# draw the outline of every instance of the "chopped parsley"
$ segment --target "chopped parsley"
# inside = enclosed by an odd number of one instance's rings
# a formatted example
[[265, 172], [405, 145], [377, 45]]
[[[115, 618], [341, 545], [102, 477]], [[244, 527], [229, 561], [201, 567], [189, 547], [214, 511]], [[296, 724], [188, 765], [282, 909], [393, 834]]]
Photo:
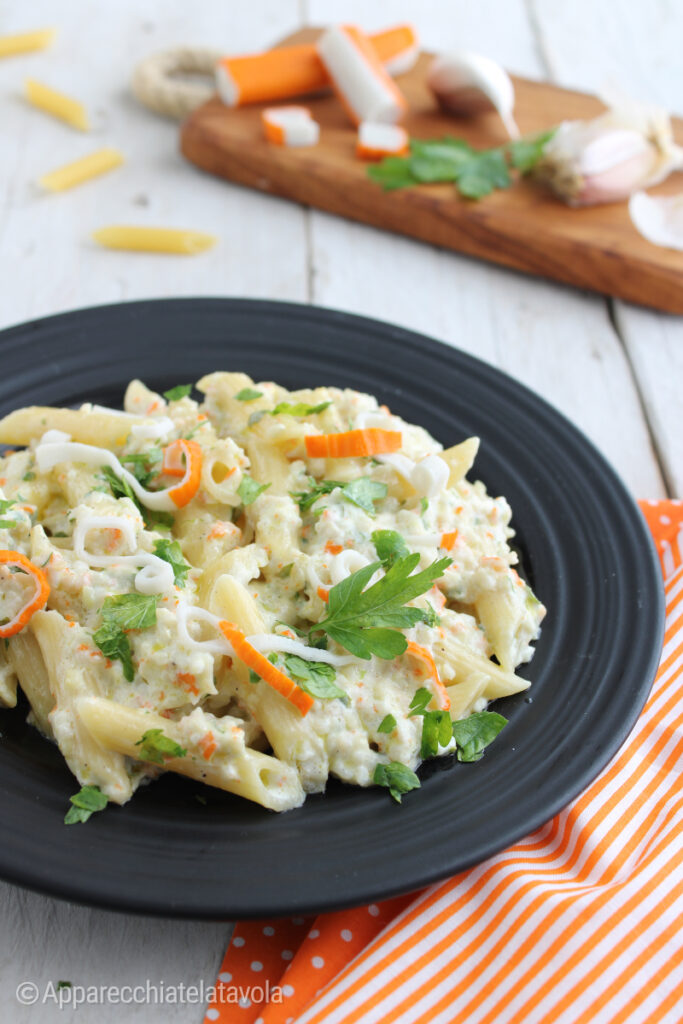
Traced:
[[370, 478], [362, 477], [350, 482], [327, 480], [316, 482], [314, 478], [309, 478], [311, 485], [311, 491], [291, 492], [291, 496], [297, 503], [302, 514], [308, 511], [319, 498], [339, 488], [344, 498], [364, 510], [371, 516], [375, 516], [374, 502], [381, 500], [386, 497], [388, 486]]
[[287, 564], [280, 569], [278, 576], [284, 579], [289, 577], [291, 573], [294, 564], [293, 562]]
[[244, 473], [237, 492], [241, 499], [244, 506], [252, 504], [259, 496], [262, 493], [270, 487], [271, 483], [261, 484], [251, 478], [248, 474]]
[[432, 699], [433, 695], [431, 691], [424, 687], [420, 687], [416, 692], [409, 706], [410, 710], [408, 717], [424, 714], [428, 705]]
[[134, 678], [134, 670], [131, 645], [127, 634], [129, 630], [148, 628], [156, 624], [156, 607], [159, 595], [126, 594], [105, 598], [102, 609], [102, 626], [92, 634], [94, 641], [106, 659], [121, 661], [124, 675], [127, 681], [132, 682]]
[[153, 478], [157, 476], [158, 472], [157, 466], [161, 462], [163, 454], [161, 448], [155, 447], [144, 453], [123, 455], [119, 458], [122, 464], [130, 464], [130, 470], [136, 478], [143, 488], [148, 488]]
[[420, 756], [423, 760], [437, 755], [439, 746], [445, 747], [449, 744], [453, 736], [452, 722], [449, 712], [445, 710], [423, 711], [423, 723]]
[[[71, 806], [64, 817], [64, 824], [86, 822], [93, 813], [103, 810], [107, 806], [108, 798], [103, 794], [98, 786], [86, 785], [78, 793], [70, 797]], [[65, 982], [64, 985], [71, 984]]]
[[176, 386], [163, 393], [163, 397], [169, 402], [176, 401], [188, 396], [192, 390], [192, 384], [185, 384]]
[[378, 733], [390, 734], [396, 727], [397, 723], [395, 717], [389, 713], [383, 719], [377, 729]]
[[406, 557], [410, 552], [401, 534], [393, 530], [386, 529], [374, 531], [371, 536], [377, 555], [385, 569], [390, 568], [398, 558]]
[[175, 741], [164, 735], [162, 729], [152, 729], [145, 732], [135, 745], [140, 747], [140, 759], [162, 765], [164, 764], [164, 758], [173, 757], [184, 757], [188, 752]]
[[117, 498], [128, 497], [135, 504], [138, 509], [143, 509], [139, 501], [129, 482], [125, 478], [120, 479], [114, 471], [108, 466], [102, 466], [99, 476], [108, 484], [114, 497]]
[[36, 476], [35, 472], [31, 471], [27, 471], [22, 478], [23, 481], [29, 482], [35, 480]]
[[160, 539], [155, 542], [154, 547], [154, 554], [170, 564], [173, 570], [175, 584], [181, 588], [185, 587], [187, 575], [191, 567], [184, 559], [181, 547], [177, 540]]
[[299, 417], [317, 414], [322, 412], [331, 405], [331, 400], [327, 400], [317, 405], [312, 405], [301, 402], [295, 403], [282, 402], [277, 404], [274, 409], [270, 412], [270, 415], [280, 415], [284, 414]]
[[388, 788], [393, 799], [400, 803], [402, 802], [402, 795], [414, 789], [420, 788], [420, 782], [416, 774], [401, 762], [392, 762], [388, 764], [380, 764], [376, 765], [373, 777], [374, 783]]
[[235, 397], [238, 401], [249, 402], [257, 399], [263, 396], [263, 392], [249, 387], [245, 387], [238, 392]]
[[373, 655], [387, 659], [392, 659], [404, 653], [407, 647], [406, 638], [400, 630], [414, 625], [424, 617], [421, 609], [406, 606], [408, 602], [427, 591], [451, 563], [451, 558], [440, 559], [421, 572], [413, 573], [420, 560], [418, 553], [397, 560], [381, 579], [364, 590], [373, 575], [381, 566], [380, 562], [370, 563], [329, 589], [327, 618], [313, 627], [310, 632], [322, 631], [355, 656], [367, 660]]

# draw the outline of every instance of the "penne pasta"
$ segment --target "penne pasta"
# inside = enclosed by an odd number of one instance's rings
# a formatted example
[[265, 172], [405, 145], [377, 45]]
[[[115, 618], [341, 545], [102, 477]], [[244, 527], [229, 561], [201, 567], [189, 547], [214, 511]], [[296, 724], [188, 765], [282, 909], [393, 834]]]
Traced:
[[123, 156], [119, 151], [111, 148], [103, 148], [87, 156], [59, 168], [42, 176], [39, 180], [42, 187], [49, 191], [57, 192], [67, 190], [103, 174], [123, 164]]
[[94, 239], [103, 246], [108, 248], [138, 251], [192, 255], [202, 252], [214, 246], [217, 240], [215, 236], [192, 230], [122, 225], [103, 227], [93, 233]]
[[103, 411], [34, 406], [14, 411], [0, 420], [0, 444], [15, 445], [28, 445], [42, 437], [48, 430], [57, 430], [68, 434], [74, 441], [106, 447], [116, 448], [123, 447], [133, 425], [145, 423], [144, 417]]
[[89, 131], [89, 121], [85, 107], [78, 101], [43, 84], [29, 78], [25, 84], [27, 100], [32, 105], [56, 118], [65, 122], [82, 131]]
[[46, 49], [52, 44], [56, 33], [54, 29], [44, 29], [14, 35], [0, 36], [0, 58]]

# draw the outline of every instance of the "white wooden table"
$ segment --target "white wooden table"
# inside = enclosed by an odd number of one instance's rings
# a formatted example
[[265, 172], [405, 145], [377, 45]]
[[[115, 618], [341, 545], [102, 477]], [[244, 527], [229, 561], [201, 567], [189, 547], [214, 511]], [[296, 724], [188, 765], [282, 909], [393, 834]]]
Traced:
[[[191, 4], [158, 0], [93, 5], [85, 0], [0, 4], [0, 34], [56, 24], [60, 37], [50, 52], [0, 61], [0, 327], [74, 307], [145, 297], [192, 295], [250, 296], [316, 303], [391, 320], [442, 339], [504, 369], [545, 396], [582, 428], [616, 467], [635, 496], [658, 497], [683, 493], [683, 320], [518, 275], [248, 191], [199, 174], [177, 152], [177, 127], [137, 107], [127, 87], [133, 64], [149, 53], [185, 42], [239, 52], [260, 49], [302, 25], [354, 19], [369, 29], [415, 18], [425, 45], [431, 48], [467, 47], [485, 52], [521, 74], [595, 91], [610, 80], [644, 100], [681, 104], [680, 40], [683, 36], [683, 6], [663, 0], [632, 0], [615, 11], [613, 0], [480, 0], [475, 4], [423, 0], [250, 0], [248, 4], [206, 0]], [[93, 1011], [58, 1011], [52, 1005], [19, 1006], [13, 1001], [17, 983], [31, 979], [41, 988], [62, 978], [80, 984], [213, 983], [231, 929], [228, 924], [165, 922], [102, 912], [71, 905], [0, 883], [0, 987], [11, 1018], [24, 1023], [94, 1019]], [[219, 234], [220, 245], [200, 257], [188, 259], [104, 251], [88, 240], [95, 227], [119, 221], [194, 227]], [[38, 175], [106, 143], [121, 147], [128, 160], [123, 169], [70, 193], [44, 197], [34, 184]], [[21, 98], [23, 79], [31, 75], [88, 101], [95, 122], [92, 135], [81, 135], [29, 108]], [[96, 1010], [98, 1023], [137, 1021], [191, 1024], [203, 1020], [203, 1007], [188, 1004], [138, 1007], [103, 1005]]]

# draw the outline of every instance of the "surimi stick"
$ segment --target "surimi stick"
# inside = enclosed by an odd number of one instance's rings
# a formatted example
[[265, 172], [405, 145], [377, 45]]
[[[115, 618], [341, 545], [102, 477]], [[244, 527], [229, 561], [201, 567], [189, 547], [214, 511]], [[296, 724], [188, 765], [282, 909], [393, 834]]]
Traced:
[[123, 161], [123, 155], [118, 151], [111, 148], [103, 148], [79, 160], [72, 162], [42, 176], [39, 180], [41, 185], [49, 191], [62, 191], [73, 187], [102, 174], [120, 165]]
[[319, 125], [312, 117], [308, 108], [301, 106], [283, 106], [285, 107], [266, 108], [261, 115], [266, 138], [273, 144], [294, 147], [308, 146], [317, 144], [320, 130]]
[[187, 254], [193, 254], [206, 250], [215, 244], [216, 238], [209, 234], [188, 230], [132, 226], [109, 226], [93, 232], [94, 239], [104, 246], [109, 248], [142, 251]]
[[15, 35], [0, 37], [0, 57], [6, 57], [47, 48], [54, 41], [55, 29], [44, 29]]
[[[314, 44], [302, 44], [288, 47], [281, 47], [262, 53], [243, 56], [222, 58], [216, 65], [216, 85], [221, 100], [230, 107], [254, 103], [287, 99], [320, 91], [330, 86], [330, 78]], [[403, 73], [412, 67], [418, 52], [417, 34], [410, 25], [401, 25], [368, 38], [380, 61], [387, 64], [393, 74]]]
[[317, 44], [318, 52], [330, 76], [334, 89], [353, 123], [357, 125], [365, 121], [393, 124], [400, 120], [407, 108], [405, 99], [378, 58], [367, 37], [356, 26], [334, 26], [324, 32]]
[[28, 79], [25, 84], [27, 98], [31, 104], [51, 115], [68, 123], [74, 127], [84, 131], [89, 131], [88, 117], [84, 106], [79, 102], [34, 80]]
[[380, 160], [387, 156], [394, 156], [403, 155], [409, 152], [409, 136], [405, 129], [399, 126], [366, 122], [360, 124], [358, 132], [356, 151], [358, 157], [365, 160]]

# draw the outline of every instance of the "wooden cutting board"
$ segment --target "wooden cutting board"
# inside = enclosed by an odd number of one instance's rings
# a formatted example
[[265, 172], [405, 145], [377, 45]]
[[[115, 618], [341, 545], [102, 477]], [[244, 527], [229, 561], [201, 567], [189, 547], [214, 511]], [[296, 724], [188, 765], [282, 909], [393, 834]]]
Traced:
[[[181, 149], [184, 155], [203, 170], [235, 182], [384, 229], [530, 273], [674, 313], [683, 313], [683, 253], [655, 246], [642, 238], [631, 224], [626, 203], [578, 209], [569, 208], [526, 179], [476, 202], [461, 199], [450, 184], [423, 185], [387, 193], [367, 177], [366, 165], [355, 157], [355, 132], [333, 94], [302, 99], [322, 126], [319, 145], [302, 149], [278, 147], [264, 141], [258, 106], [230, 110], [215, 97], [192, 113], [181, 129]], [[431, 55], [422, 53], [413, 69], [396, 80], [408, 99], [410, 111], [405, 124], [411, 136], [427, 139], [449, 134], [464, 138], [479, 149], [502, 144], [507, 139], [496, 115], [488, 114], [471, 120], [441, 114], [424, 82]], [[522, 134], [537, 133], [565, 119], [592, 118], [604, 108], [593, 96], [515, 77], [516, 102], [515, 113]], [[683, 175], [678, 173], [652, 191], [657, 195], [683, 191]], [[308, 28], [282, 43], [309, 41], [320, 31]], [[676, 140], [683, 145], [683, 121], [674, 119]]]

